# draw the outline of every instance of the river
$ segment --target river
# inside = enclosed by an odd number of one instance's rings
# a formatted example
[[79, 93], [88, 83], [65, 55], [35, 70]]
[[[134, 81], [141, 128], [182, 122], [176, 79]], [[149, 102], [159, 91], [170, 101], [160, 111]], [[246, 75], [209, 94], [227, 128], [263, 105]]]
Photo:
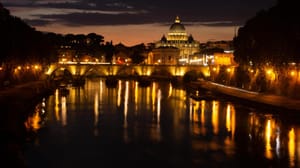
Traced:
[[214, 95], [213, 100], [195, 100], [190, 97], [190, 92], [183, 88], [175, 88], [170, 82], [158, 81], [154, 82], [149, 86], [139, 86], [135, 80], [119, 80], [116, 87], [106, 86], [104, 79], [100, 78], [88, 79], [82, 87], [67, 86], [65, 90], [56, 90], [54, 94], [40, 102], [25, 123], [30, 136], [24, 147], [24, 155], [27, 165], [32, 168], [43, 167], [55, 168], [78, 167], [111, 167], [115, 166], [136, 167], [182, 167], [186, 168], [197, 167], [300, 167], [300, 128], [299, 115], [285, 110], [275, 109], [254, 104], [246, 103], [209, 92], [200, 90], [198, 94], [206, 96]]

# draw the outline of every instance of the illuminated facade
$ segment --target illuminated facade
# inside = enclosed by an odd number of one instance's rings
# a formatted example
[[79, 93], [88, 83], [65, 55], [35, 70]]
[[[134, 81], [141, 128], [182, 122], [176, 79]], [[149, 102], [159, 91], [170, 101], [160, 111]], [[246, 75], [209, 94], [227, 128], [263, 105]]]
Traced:
[[[167, 36], [163, 35], [163, 36], [160, 41], [156, 42], [155, 44], [155, 48], [166, 49], [166, 52], [169, 52], [170, 48], [171, 47], [178, 48], [180, 53], [174, 52], [173, 51], [173, 55], [167, 54], [168, 58], [164, 58], [164, 60], [178, 60], [173, 63], [180, 64], [190, 64], [190, 59], [195, 57], [195, 56], [199, 55], [200, 49], [200, 44], [199, 42], [194, 40], [192, 36], [193, 35], [188, 35], [183, 24], [181, 24], [181, 22], [178, 16], [177, 16], [174, 23], [170, 26]], [[154, 59], [160, 56], [157, 56], [157, 52], [153, 53], [154, 57]], [[159, 51], [164, 53], [164, 50]], [[165, 54], [158, 54], [161, 55], [167, 55]]]
[[209, 62], [211, 63], [209, 64], [216, 65], [220, 65], [231, 66], [235, 66], [238, 64], [234, 61], [234, 57], [233, 52], [229, 52], [217, 53], [217, 52], [213, 54], [213, 60]]
[[170, 65], [174, 65], [178, 64], [179, 56], [179, 49], [175, 47], [159, 47], [154, 49], [153, 49], [151, 54], [149, 54], [148, 59], [150, 64], [159, 64]]

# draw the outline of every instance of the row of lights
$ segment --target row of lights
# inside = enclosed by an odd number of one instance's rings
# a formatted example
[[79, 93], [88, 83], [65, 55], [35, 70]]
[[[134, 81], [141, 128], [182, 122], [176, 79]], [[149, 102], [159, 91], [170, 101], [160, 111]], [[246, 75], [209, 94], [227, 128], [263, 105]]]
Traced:
[[[36, 64], [37, 65], [28, 66], [30, 65], [24, 66], [20, 66], [20, 65], [15, 68], [15, 71], [18, 71], [23, 69], [27, 70], [31, 69], [35, 70], [39, 70], [42, 69], [40, 65]], [[0, 67], [0, 71], [3, 71], [5, 69], [2, 67]]]

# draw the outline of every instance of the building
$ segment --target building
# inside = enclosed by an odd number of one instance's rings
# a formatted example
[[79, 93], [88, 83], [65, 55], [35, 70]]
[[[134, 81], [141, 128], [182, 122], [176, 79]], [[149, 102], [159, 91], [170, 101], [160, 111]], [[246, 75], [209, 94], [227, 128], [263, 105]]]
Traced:
[[179, 49], [175, 47], [168, 46], [166, 47], [162, 47], [154, 48], [150, 54], [148, 54], [148, 63], [153, 64], [173, 65], [177, 65], [178, 64], [179, 56]]
[[226, 66], [235, 66], [238, 64], [234, 61], [233, 48], [232, 41], [208, 41], [208, 42], [200, 44], [201, 52], [203, 55], [204, 61], [204, 65]]
[[[193, 39], [192, 35], [188, 35], [183, 24], [181, 24], [181, 22], [178, 16], [177, 16], [174, 23], [170, 26], [169, 31], [167, 34], [167, 36], [163, 35], [161, 39], [157, 42], [155, 43], [155, 47], [150, 55], [152, 54], [153, 60], [154, 61], [149, 63], [160, 64], [164, 63], [169, 64], [190, 64], [191, 59], [199, 60], [198, 58], [200, 50], [200, 43], [197, 41]], [[180, 51], [177, 51], [173, 48], [176, 48]], [[195, 60], [191, 62], [195, 63]]]
[[213, 54], [214, 58], [213, 63], [212, 61], [212, 65], [216, 65], [223, 66], [221, 65], [230, 66], [235, 66], [238, 64], [234, 61], [234, 57], [233, 52], [227, 52], [219, 53], [217, 52]]

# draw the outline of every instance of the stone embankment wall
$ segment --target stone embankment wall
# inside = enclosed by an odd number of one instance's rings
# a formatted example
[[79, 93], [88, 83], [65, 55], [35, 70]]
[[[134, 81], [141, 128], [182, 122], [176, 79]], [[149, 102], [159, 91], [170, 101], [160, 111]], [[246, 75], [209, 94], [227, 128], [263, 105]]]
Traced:
[[287, 97], [263, 93], [250, 91], [234, 87], [224, 85], [212, 82], [206, 81], [202, 81], [192, 82], [191, 85], [210, 90], [216, 92], [235, 97], [236, 98], [264, 104], [280, 108], [284, 108], [290, 110], [300, 111], [300, 100], [298, 99], [294, 99]]

